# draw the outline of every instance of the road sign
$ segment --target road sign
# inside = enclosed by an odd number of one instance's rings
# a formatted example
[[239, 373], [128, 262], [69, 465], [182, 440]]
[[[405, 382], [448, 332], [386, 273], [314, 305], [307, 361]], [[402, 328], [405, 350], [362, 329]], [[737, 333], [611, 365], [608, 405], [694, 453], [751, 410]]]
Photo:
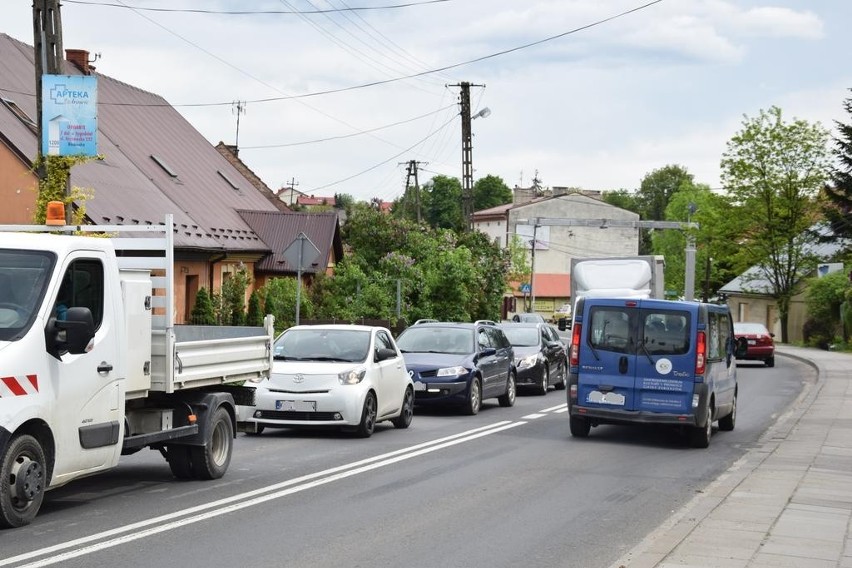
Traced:
[[529, 283], [525, 283], [520, 286], [520, 291], [524, 294], [529, 294], [531, 291], [531, 286]]
[[289, 266], [293, 267], [298, 271], [302, 271], [310, 267], [320, 253], [318, 249], [304, 233], [300, 233], [284, 251], [283, 255]]

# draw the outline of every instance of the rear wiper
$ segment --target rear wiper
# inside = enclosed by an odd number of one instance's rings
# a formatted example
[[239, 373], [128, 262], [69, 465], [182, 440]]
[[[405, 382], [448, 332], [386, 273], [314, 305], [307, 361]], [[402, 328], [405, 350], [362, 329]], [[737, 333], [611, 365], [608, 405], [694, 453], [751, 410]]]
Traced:
[[[644, 342], [643, 340], [641, 343], [640, 341], [640, 348], [642, 351], [646, 356], [651, 364], [651, 365], [655, 365], [655, 361], [653, 359]], [[631, 340], [632, 342], [632, 337]]]

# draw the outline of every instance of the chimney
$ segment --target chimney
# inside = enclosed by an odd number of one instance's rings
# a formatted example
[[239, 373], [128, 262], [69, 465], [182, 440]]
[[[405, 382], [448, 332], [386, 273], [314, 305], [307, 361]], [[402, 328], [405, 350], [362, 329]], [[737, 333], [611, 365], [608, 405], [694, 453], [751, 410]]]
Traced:
[[66, 60], [73, 64], [86, 75], [90, 74], [91, 70], [94, 70], [94, 67], [90, 67], [89, 62], [89, 52], [85, 50], [75, 49], [66, 49], [65, 52], [66, 56]]

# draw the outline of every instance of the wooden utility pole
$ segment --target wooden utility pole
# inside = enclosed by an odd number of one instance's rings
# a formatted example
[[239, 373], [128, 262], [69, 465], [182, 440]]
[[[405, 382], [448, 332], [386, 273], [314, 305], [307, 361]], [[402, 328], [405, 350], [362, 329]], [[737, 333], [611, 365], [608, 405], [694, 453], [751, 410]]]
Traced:
[[462, 123], [462, 174], [463, 206], [462, 208], [466, 231], [472, 229], [473, 202], [472, 161], [472, 142], [470, 96], [470, 83], [463, 81], [460, 85], [461, 89], [460, 100]]
[[420, 190], [418, 178], [418, 166], [421, 164], [428, 164], [428, 162], [421, 162], [414, 160], [410, 160], [407, 164], [407, 172], [405, 188], [405, 195], [408, 196], [410, 185], [410, 181], [413, 176], [414, 182], [416, 214], [417, 223], [420, 224], [422, 221], [420, 194]]

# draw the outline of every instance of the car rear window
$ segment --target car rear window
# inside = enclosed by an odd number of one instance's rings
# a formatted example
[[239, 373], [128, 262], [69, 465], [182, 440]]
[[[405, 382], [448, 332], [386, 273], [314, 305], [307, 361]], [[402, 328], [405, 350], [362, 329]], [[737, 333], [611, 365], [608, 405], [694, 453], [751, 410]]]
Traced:
[[741, 322], [737, 322], [733, 324], [735, 333], [742, 334], [768, 334], [768, 330], [762, 324], [756, 323]]
[[588, 339], [591, 346], [596, 349], [620, 353], [634, 353], [641, 347], [642, 352], [651, 355], [675, 355], [688, 353], [690, 349], [690, 312], [675, 310], [664, 310], [606, 307], [593, 307], [590, 311], [590, 328]]

